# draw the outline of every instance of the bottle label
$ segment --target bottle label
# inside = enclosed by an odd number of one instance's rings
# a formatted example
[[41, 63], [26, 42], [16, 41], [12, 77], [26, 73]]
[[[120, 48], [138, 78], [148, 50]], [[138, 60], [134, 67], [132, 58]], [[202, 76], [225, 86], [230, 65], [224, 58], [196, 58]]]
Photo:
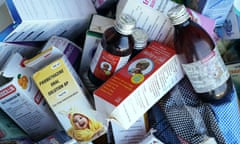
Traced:
[[188, 64], [182, 64], [183, 68], [193, 87], [197, 93], [203, 93], [208, 92], [215, 89], [220, 86], [224, 83], [226, 82], [230, 75], [219, 53], [218, 48], [215, 48], [208, 56], [203, 59], [199, 61]]
[[130, 57], [130, 55], [126, 56], [123, 57], [114, 55], [110, 53], [104, 49], [103, 48], [100, 42], [98, 46], [98, 47], [92, 60], [90, 65], [90, 69], [93, 74], [98, 78], [104, 81], [105, 81], [112, 76], [113, 73], [117, 71], [127, 63]]

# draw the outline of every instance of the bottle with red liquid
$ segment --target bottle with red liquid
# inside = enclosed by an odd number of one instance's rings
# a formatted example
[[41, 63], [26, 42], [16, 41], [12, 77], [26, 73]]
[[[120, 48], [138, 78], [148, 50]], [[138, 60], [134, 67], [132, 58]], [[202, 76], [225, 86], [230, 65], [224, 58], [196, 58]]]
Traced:
[[107, 29], [103, 34], [102, 40], [101, 41], [98, 46], [96, 51], [90, 64], [90, 68], [88, 72], [88, 77], [91, 82], [97, 86], [99, 86], [108, 79], [117, 71], [125, 65], [128, 61], [132, 53], [134, 46], [134, 39], [132, 35], [132, 33], [135, 28], [136, 22], [134, 18], [127, 14], [121, 14], [115, 21], [115, 22], [114, 26]]
[[174, 26], [175, 30], [174, 37], [174, 47], [182, 62], [183, 60], [182, 67], [186, 75], [193, 87], [195, 91], [198, 95], [203, 101], [212, 102], [222, 101], [232, 92], [233, 88], [232, 80], [224, 62], [213, 40], [207, 32], [198, 24], [192, 20], [184, 5], [177, 5], [168, 12], [168, 16]]

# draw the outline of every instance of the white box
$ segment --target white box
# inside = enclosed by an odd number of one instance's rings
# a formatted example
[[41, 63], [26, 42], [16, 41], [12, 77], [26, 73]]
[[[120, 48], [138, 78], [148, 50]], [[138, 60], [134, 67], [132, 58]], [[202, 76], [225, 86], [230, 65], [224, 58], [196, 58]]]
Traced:
[[[166, 15], [167, 15], [167, 12], [173, 7], [177, 5], [177, 3], [172, 1], [173, 0], [131, 0], [141, 4], [143, 6], [145, 6], [151, 9], [157, 10], [158, 11]], [[129, 0], [119, 0], [117, 7], [117, 10], [116, 15], [119, 15], [122, 11], [123, 7], [125, 6], [128, 1]]]
[[183, 78], [183, 74], [180, 63], [178, 57], [173, 49], [166, 47], [155, 41], [153, 41], [142, 51], [136, 56], [126, 65], [116, 73], [108, 80], [102, 85], [94, 92], [94, 98], [96, 106], [96, 110], [100, 112], [107, 118], [111, 118], [117, 121], [123, 128], [127, 129], [133, 124], [162, 97], [179, 81]]
[[0, 108], [21, 128], [34, 140], [39, 140], [45, 137], [59, 128], [59, 124], [57, 120], [53, 114], [50, 110], [43, 97], [37, 87], [34, 83], [31, 77], [33, 73], [32, 69], [22, 66], [23, 57], [18, 53], [14, 53], [16, 54], [11, 55], [8, 60], [3, 67], [0, 81]]
[[142, 116], [129, 128], [128, 129], [124, 129], [116, 123], [114, 122], [116, 121], [111, 121], [112, 126], [112, 130], [114, 141], [115, 144], [124, 144], [135, 143], [139, 143], [143, 138], [146, 134], [147, 133], [147, 129], [145, 121], [145, 117], [143, 116]]
[[74, 38], [86, 29], [89, 21], [92, 14], [96, 13], [96, 11], [92, 1], [86, 0], [82, 1], [76, 0], [43, 0], [39, 1], [33, 0], [9, 0], [5, 1], [2, 0], [0, 4], [0, 41], [44, 41], [48, 39], [51, 35], [57, 35], [70, 38]]
[[83, 48], [83, 52], [80, 65], [79, 72], [81, 75], [87, 71], [89, 67], [91, 61], [96, 49], [99, 42], [101, 41], [102, 35], [106, 29], [114, 25], [114, 19], [109, 18], [95, 14], [92, 18], [89, 29], [88, 30], [86, 33], [86, 35]]
[[0, 68], [2, 67], [7, 60], [11, 55], [12, 54], [17, 52], [21, 54], [22, 56], [26, 58], [31, 57], [38, 53], [38, 52], [42, 49], [34, 46], [28, 45], [23, 44], [25, 43], [20, 44], [16, 43], [10, 43], [0, 42], [0, 56], [1, 54], [0, 61]]
[[151, 3], [148, 1], [150, 3], [145, 4], [146, 1], [142, 0], [120, 0], [120, 3], [118, 3], [116, 17], [120, 14], [122, 13], [126, 13], [130, 15], [135, 19], [136, 19], [136, 27], [138, 27], [143, 29], [148, 33], [149, 41], [155, 40], [159, 42], [164, 43], [170, 46], [173, 46], [173, 38], [174, 28], [166, 14], [168, 10], [172, 7], [176, 5], [177, 4], [169, 0], [156, 0]]
[[233, 7], [232, 8], [229, 13], [223, 25], [224, 26], [218, 27], [217, 32], [219, 36], [223, 39], [231, 40], [232, 39], [240, 39], [240, 15], [237, 15]]
[[73, 66], [73, 67], [77, 69], [78, 68], [80, 63], [80, 59], [82, 55], [82, 48], [73, 42], [66, 38], [57, 36], [52, 36], [45, 44], [43, 48], [42, 47], [42, 51], [47, 49], [51, 47], [55, 47], [57, 48], [67, 57], [69, 61]]

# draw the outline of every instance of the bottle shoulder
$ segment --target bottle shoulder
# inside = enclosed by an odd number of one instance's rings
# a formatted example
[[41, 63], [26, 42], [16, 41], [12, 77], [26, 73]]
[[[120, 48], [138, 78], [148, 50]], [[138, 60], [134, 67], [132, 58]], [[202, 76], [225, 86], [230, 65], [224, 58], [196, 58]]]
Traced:
[[200, 26], [197, 24], [193, 22], [191, 22], [186, 25], [180, 25], [177, 27], [175, 27], [174, 43], [177, 53], [183, 53], [186, 55], [188, 62], [191, 62], [196, 61], [208, 56], [212, 51], [215, 47], [215, 44], [213, 40], [209, 34]]
[[125, 35], [121, 34], [118, 32], [113, 29], [115, 28], [111, 28], [107, 30], [106, 30], [103, 35], [101, 43], [104, 49], [105, 49], [111, 53], [115, 55], [123, 56], [127, 56], [127, 55], [131, 54], [132, 50], [134, 47], [134, 39], [132, 35]]

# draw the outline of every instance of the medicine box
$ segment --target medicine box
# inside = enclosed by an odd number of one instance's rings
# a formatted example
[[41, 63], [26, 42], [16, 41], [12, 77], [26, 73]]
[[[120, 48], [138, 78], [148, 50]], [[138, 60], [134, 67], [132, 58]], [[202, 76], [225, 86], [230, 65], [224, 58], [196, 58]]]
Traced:
[[176, 84], [183, 78], [183, 74], [180, 63], [178, 57], [173, 49], [165, 46], [159, 43], [160, 42], [153, 41], [142, 51], [136, 56], [126, 65], [116, 73], [108, 80], [97, 89], [94, 93], [94, 98], [97, 111], [101, 112], [106, 118], [111, 118], [117, 121], [123, 128], [127, 129], [141, 117], [149, 109], [161, 98]]
[[[34, 73], [33, 77], [34, 81], [46, 100], [48, 104], [54, 113], [64, 129], [70, 137], [80, 142], [84, 142], [91, 141], [99, 137], [106, 132], [104, 124], [99, 121], [101, 116], [93, 107], [88, 100], [86, 95], [85, 95], [84, 91], [80, 86], [76, 80], [73, 73], [72, 74], [72, 69], [71, 65], [68, 61], [68, 59], [64, 57], [60, 57], [42, 68]], [[100, 120], [103, 121], [103, 119]]]
[[42, 49], [42, 51], [47, 49], [51, 47], [55, 47], [59, 49], [68, 59], [69, 61], [73, 66], [76, 70], [79, 67], [82, 54], [82, 48], [76, 44], [72, 41], [66, 38], [58, 36], [51, 36], [45, 44]]
[[81, 58], [81, 62], [79, 70], [80, 75], [81, 75], [87, 71], [88, 71], [89, 66], [95, 52], [98, 44], [101, 41], [102, 35], [106, 29], [114, 25], [114, 19], [95, 14], [92, 17], [90, 25], [86, 33], [83, 49], [83, 53]]
[[92, 14], [96, 13], [96, 11], [92, 1], [86, 0], [82, 1], [76, 0], [67, 0], [69, 1], [61, 0], [43, 0], [39, 1], [31, 0], [1, 0], [0, 3], [0, 41], [10, 42], [15, 41], [45, 41], [53, 35], [57, 35], [69, 38], [70, 39], [76, 38], [78, 35], [86, 29]]
[[40, 92], [31, 77], [33, 73], [32, 69], [22, 66], [23, 57], [19, 53], [15, 53], [10, 56], [8, 60], [4, 65], [0, 76], [0, 107], [18, 126], [24, 130], [27, 135], [36, 141], [41, 139], [45, 137], [59, 128], [59, 124], [56, 120], [56, 118], [53, 114]]

